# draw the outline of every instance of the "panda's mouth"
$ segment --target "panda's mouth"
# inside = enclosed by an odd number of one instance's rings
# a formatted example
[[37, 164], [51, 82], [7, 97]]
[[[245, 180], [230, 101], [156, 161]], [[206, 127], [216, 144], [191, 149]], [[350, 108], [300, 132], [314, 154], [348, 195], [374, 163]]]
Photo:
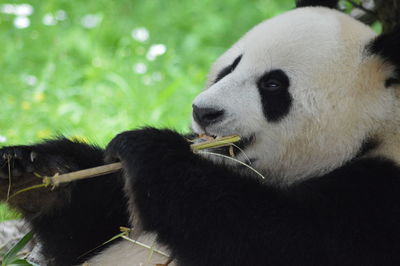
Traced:
[[241, 139], [236, 145], [242, 149], [243, 150], [245, 149], [252, 144], [255, 140], [255, 135], [253, 134], [246, 137], [241, 137]]
[[[217, 153], [229, 156], [232, 156], [232, 149], [234, 154], [238, 154], [242, 152], [252, 144], [255, 140], [255, 134], [254, 136], [253, 134], [246, 137], [241, 137], [241, 140], [238, 142], [228, 146], [216, 148], [213, 148], [212, 151]], [[218, 136], [214, 135], [210, 135], [214, 138], [218, 138]]]

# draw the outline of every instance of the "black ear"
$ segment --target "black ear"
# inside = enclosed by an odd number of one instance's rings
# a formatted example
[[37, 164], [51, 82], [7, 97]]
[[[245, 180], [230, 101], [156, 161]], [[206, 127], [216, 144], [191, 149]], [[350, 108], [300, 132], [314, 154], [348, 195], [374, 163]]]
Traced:
[[382, 34], [369, 43], [367, 47], [370, 53], [378, 55], [382, 57], [386, 61], [388, 61], [393, 64], [398, 68], [400, 68], [400, 26], [397, 26], [393, 31], [388, 33]]
[[325, 7], [332, 8], [336, 9], [338, 6], [338, 1], [340, 0], [297, 0], [296, 3], [296, 7], [301, 7], [316, 6], [320, 6]]
[[373, 40], [367, 45], [367, 49], [370, 54], [376, 55], [381, 57], [385, 62], [389, 62], [391, 64], [395, 67], [395, 73], [393, 73], [393, 77], [388, 78], [386, 83], [387, 87], [395, 83], [395, 84], [400, 83], [400, 51], [400, 26], [397, 26], [393, 31], [388, 33], [382, 34], [377, 37]]

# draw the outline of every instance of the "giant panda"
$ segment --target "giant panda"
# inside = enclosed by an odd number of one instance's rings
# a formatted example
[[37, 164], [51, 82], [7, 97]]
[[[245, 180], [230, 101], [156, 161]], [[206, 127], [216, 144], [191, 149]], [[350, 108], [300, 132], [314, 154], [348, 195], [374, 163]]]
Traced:
[[143, 128], [119, 134], [103, 149], [63, 138], [43, 142], [35, 145], [4, 147], [0, 150], [1, 180], [1, 194], [4, 200], [8, 187], [8, 169], [11, 164], [12, 191], [39, 182], [32, 172], [49, 175], [87, 168], [121, 160], [124, 172], [74, 182], [51, 191], [47, 189], [30, 191], [10, 199], [9, 204], [20, 211], [37, 236], [47, 265], [76, 265], [86, 261], [91, 265], [136, 265], [135, 246], [119, 239], [106, 245], [100, 245], [119, 233], [119, 226], [139, 225], [142, 231], [155, 235], [158, 242], [166, 247], [175, 264], [193, 266], [232, 265], [400, 265], [400, 93], [399, 88], [400, 54], [400, 30], [378, 36], [368, 27], [335, 9], [337, 1], [315, 1], [298, 1], [297, 8], [256, 25], [215, 62], [210, 72], [205, 90], [193, 100], [192, 128], [194, 133], [215, 136], [238, 134], [243, 137], [235, 158], [254, 169], [221, 157], [226, 151], [220, 150], [209, 153], [193, 153], [185, 136], [168, 129]]

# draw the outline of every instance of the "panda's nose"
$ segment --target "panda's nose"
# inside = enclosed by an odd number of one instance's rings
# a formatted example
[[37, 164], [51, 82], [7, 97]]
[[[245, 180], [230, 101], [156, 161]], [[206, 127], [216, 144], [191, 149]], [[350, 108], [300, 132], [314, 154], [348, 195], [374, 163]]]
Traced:
[[196, 122], [201, 126], [204, 128], [214, 123], [218, 122], [222, 119], [224, 112], [224, 111], [220, 109], [199, 107], [195, 105], [192, 105], [193, 111], [193, 117]]

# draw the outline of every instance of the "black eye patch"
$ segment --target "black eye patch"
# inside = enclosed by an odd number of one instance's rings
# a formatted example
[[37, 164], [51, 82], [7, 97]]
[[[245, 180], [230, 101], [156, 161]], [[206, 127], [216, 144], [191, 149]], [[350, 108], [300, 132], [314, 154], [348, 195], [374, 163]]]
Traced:
[[234, 60], [232, 64], [222, 69], [217, 76], [216, 80], [213, 82], [216, 83], [229, 74], [233, 72], [241, 60], [242, 56], [243, 55], [240, 55]]
[[289, 92], [290, 81], [288, 77], [283, 70], [277, 69], [279, 70], [273, 70], [261, 76], [257, 82], [257, 86], [261, 97], [261, 102], [263, 110], [264, 115], [269, 122], [278, 122], [289, 113], [292, 103], [292, 97]]

